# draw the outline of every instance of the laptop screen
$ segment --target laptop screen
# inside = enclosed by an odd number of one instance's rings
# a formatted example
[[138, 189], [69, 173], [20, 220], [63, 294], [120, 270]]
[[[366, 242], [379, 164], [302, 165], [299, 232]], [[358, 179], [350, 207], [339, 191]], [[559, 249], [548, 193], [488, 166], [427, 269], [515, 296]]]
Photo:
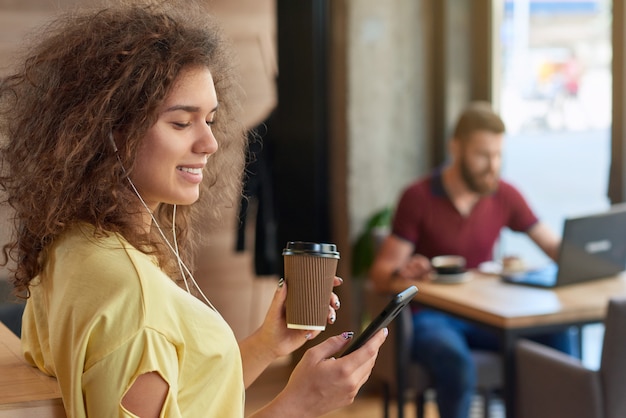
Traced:
[[626, 266], [626, 205], [615, 205], [610, 210], [592, 215], [566, 219], [564, 224], [563, 235], [558, 262], [559, 267], [557, 285], [573, 283], [605, 277], [613, 276], [625, 270]]
[[545, 287], [553, 287], [576, 283], [613, 276], [626, 269], [626, 205], [616, 205], [607, 211], [587, 216], [566, 219], [563, 229], [563, 235], [558, 258], [558, 263], [550, 263], [546, 266], [510, 275], [503, 275], [504, 280], [511, 283]]

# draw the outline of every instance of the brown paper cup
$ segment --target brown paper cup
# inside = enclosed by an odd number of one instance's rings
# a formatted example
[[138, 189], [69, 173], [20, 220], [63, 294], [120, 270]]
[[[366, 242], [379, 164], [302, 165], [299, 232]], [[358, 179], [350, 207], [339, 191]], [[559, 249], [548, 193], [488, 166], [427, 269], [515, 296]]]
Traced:
[[329, 311], [329, 306], [339, 255], [334, 244], [323, 244], [300, 242], [289, 242], [283, 252], [285, 272], [285, 280], [287, 284], [286, 318], [288, 329], [325, 330]]

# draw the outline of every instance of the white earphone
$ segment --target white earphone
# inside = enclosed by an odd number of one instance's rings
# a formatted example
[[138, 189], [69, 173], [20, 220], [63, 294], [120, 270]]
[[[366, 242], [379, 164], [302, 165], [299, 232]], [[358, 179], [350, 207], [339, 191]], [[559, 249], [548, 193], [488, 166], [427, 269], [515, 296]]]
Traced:
[[[186, 289], [189, 294], [191, 294], [191, 290], [188, 281], [188, 277], [209, 307], [216, 311], [217, 311], [208, 299], [198, 284], [190, 271], [181, 258], [179, 254], [175, 226], [176, 211], [177, 205], [173, 204], [172, 223], [172, 234], [174, 242], [173, 244], [167, 239], [152, 211], [147, 205], [136, 188], [130, 177], [127, 176], [128, 181], [133, 191], [137, 196], [144, 208], [149, 213], [152, 220], [169, 249], [171, 250], [177, 261], [181, 275], [185, 284]], [[112, 132], [109, 133], [109, 138], [119, 163], [125, 173], [126, 171], [118, 153], [118, 149], [113, 136]]]

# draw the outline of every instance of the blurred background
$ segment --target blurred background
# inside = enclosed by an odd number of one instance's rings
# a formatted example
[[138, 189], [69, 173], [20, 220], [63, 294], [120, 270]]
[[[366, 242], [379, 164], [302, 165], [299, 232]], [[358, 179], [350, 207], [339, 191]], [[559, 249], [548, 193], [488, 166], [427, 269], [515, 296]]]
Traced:
[[[624, 162], [624, 22], [626, 15], [623, 2], [607, 0], [215, 0], [202, 0], [221, 22], [238, 55], [242, 87], [246, 95], [244, 123], [263, 137], [263, 145], [255, 144], [246, 191], [249, 197], [244, 209], [233, 203], [220, 231], [207, 231], [212, 240], [202, 247], [196, 273], [202, 285], [240, 338], [246, 335], [260, 323], [281, 271], [280, 251], [289, 239], [336, 242], [342, 255], [338, 273], [346, 282], [339, 291], [344, 308], [335, 329], [353, 329], [360, 323], [362, 278], [351, 269], [355, 243], [373, 216], [392, 209], [403, 187], [445, 162], [449, 132], [461, 108], [471, 100], [490, 100], [507, 123], [503, 176], [522, 190], [537, 213], [560, 234], [564, 218], [604, 209], [623, 200], [626, 189]], [[33, 28], [61, 12], [106, 2], [95, 0], [0, 0], [0, 77], [7, 74]], [[537, 265], [545, 261], [542, 255], [522, 237], [505, 230], [498, 245], [497, 257], [515, 254]], [[2, 237], [5, 243], [12, 232], [7, 223], [10, 213], [2, 214]], [[235, 295], [241, 302], [237, 307], [229, 302]]]

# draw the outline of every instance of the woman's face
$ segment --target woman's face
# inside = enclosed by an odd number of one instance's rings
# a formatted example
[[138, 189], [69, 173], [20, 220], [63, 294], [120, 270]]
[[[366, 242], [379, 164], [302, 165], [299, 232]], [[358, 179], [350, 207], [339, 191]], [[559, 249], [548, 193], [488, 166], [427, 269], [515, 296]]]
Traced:
[[157, 121], [148, 131], [138, 150], [135, 166], [131, 179], [142, 198], [153, 211], [161, 203], [185, 205], [194, 203], [199, 198], [199, 187], [203, 177], [203, 171], [209, 156], [217, 151], [218, 145], [211, 128], [218, 105], [217, 97], [210, 71], [203, 67], [195, 67], [181, 72], [161, 107], [157, 111]]

